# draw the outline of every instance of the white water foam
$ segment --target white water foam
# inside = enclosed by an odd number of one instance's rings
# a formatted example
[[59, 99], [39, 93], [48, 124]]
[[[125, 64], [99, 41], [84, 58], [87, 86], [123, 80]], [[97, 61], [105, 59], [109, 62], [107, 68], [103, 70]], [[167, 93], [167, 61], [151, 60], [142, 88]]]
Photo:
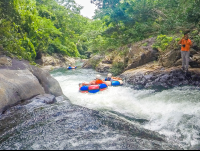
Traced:
[[199, 90], [193, 87], [181, 87], [168, 90], [164, 90], [160, 92], [155, 92], [152, 90], [135, 90], [128, 87], [118, 86], [120, 87], [110, 87], [106, 90], [95, 94], [85, 94], [78, 92], [79, 88], [78, 83], [87, 82], [91, 81], [95, 76], [96, 72], [89, 70], [84, 70], [82, 69], [78, 71], [68, 71], [64, 73], [56, 74], [52, 74], [59, 82], [65, 95], [69, 98], [72, 103], [86, 107], [91, 109], [100, 110], [105, 110], [116, 111], [122, 114], [130, 116], [136, 118], [150, 120], [143, 126], [146, 128], [158, 132], [167, 136], [170, 141], [176, 142], [186, 149], [191, 146], [198, 144], [198, 140], [200, 139], [199, 133], [200, 127], [200, 119], [199, 121], [200, 113], [200, 95]]

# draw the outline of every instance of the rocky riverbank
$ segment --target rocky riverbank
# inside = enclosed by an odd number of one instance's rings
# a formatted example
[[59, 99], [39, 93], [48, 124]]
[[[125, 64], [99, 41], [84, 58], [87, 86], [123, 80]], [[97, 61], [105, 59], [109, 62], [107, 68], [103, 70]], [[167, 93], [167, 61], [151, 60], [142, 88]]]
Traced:
[[166, 51], [162, 52], [152, 47], [155, 42], [156, 38], [150, 38], [145, 40], [119, 48], [118, 50], [113, 50], [110, 54], [94, 55], [87, 61], [83, 64], [83, 68], [93, 68], [97, 71], [102, 73], [106, 73], [111, 72], [116, 75], [120, 76], [125, 79], [126, 83], [133, 85], [137, 88], [169, 88], [177, 86], [189, 85], [200, 86], [200, 48], [194, 43], [193, 47], [190, 51], [190, 66], [189, 71], [186, 75], [181, 69], [181, 63], [182, 65], [180, 46], [173, 42], [171, 47], [170, 45]]
[[60, 54], [52, 54], [52, 56], [48, 55], [49, 54], [39, 53], [37, 57], [35, 62], [39, 65], [40, 65], [40, 68], [47, 71], [50, 71], [57, 68], [67, 68], [69, 65], [70, 64], [73, 66], [75, 66], [76, 60], [80, 60], [77, 58], [75, 58], [64, 56]]
[[191, 85], [196, 86], [200, 86], [200, 68], [190, 68], [188, 73], [183, 72], [181, 68], [181, 66], [176, 67], [166, 68], [162, 66], [157, 65], [153, 63], [143, 66], [139, 67], [134, 69], [128, 70], [121, 74], [121, 76], [127, 83], [131, 84], [136, 88], [171, 88], [177, 86]]
[[59, 84], [49, 73], [49, 72], [32, 65], [30, 65], [28, 61], [22, 60], [12, 59], [6, 56], [1, 56], [0, 59], [0, 114], [2, 114], [6, 109], [23, 101], [36, 97], [36, 99], [39, 99], [45, 103], [51, 103], [55, 102], [57, 98], [63, 96], [64, 99], [65, 97]]

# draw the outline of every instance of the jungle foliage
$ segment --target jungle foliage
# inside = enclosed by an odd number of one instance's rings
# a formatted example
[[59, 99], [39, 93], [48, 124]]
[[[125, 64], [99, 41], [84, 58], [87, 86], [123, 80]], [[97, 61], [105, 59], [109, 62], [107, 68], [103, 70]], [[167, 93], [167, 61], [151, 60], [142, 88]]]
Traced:
[[[200, 13], [199, 9], [200, 5], [200, 0], [153, 0], [92, 0], [92, 3], [96, 4], [99, 8], [96, 12], [95, 19], [99, 19], [103, 21], [103, 25], [107, 27], [101, 34], [101, 35], [106, 41], [105, 45], [108, 45], [105, 47], [117, 46], [121, 46], [130, 43], [136, 42], [153, 36], [162, 35], [170, 35], [182, 32], [190, 31], [196, 28], [197, 32], [198, 33], [200, 32]], [[199, 35], [197, 33], [196, 39], [200, 39], [198, 37]]]
[[[0, 48], [3, 48], [4, 52], [9, 55], [12, 56], [12, 55], [29, 60], [35, 60], [38, 53], [43, 52], [51, 54], [54, 53], [60, 53], [64, 55], [84, 58], [89, 57], [91, 53], [100, 53], [104, 54], [127, 44], [135, 42], [151, 37], [161, 35], [172, 35], [178, 33], [195, 29], [194, 38], [200, 44], [200, 13], [199, 9], [200, 5], [200, 0], [118, 0], [91, 0], [91, 2], [98, 6], [93, 20], [81, 16], [80, 11], [83, 7], [76, 4], [74, 0], [0, 0]], [[159, 44], [162, 48], [168, 42], [162, 42], [164, 45]], [[161, 36], [160, 38], [169, 39]]]
[[74, 0], [10, 0], [1, 0], [0, 5], [0, 44], [6, 54], [10, 56], [16, 56], [19, 58], [23, 58], [31, 61], [35, 59], [38, 53], [43, 52], [50, 53], [60, 53], [64, 55], [72, 56], [76, 57], [81, 56], [77, 48], [77, 43], [80, 39], [80, 35], [86, 30], [89, 19], [81, 16], [79, 13], [82, 6], [77, 5]]

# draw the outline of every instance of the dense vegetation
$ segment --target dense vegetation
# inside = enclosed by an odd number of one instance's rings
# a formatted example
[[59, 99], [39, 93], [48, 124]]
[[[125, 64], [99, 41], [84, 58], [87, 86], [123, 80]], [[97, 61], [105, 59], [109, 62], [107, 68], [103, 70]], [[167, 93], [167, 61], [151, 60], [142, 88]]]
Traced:
[[200, 5], [200, 0], [139, 0], [103, 0], [103, 2], [100, 0], [92, 0], [92, 2], [99, 6], [99, 10], [95, 12], [96, 14], [95, 18], [101, 19], [108, 28], [101, 34], [106, 40], [107, 47], [112, 46], [116, 46], [118, 47], [122, 45], [142, 40], [149, 37], [156, 36], [162, 34], [168, 34], [166, 35], [189, 31], [192, 29], [197, 28], [199, 31], [200, 19], [200, 13], [199, 9]]
[[82, 7], [76, 4], [74, 0], [0, 0], [0, 51], [4, 51], [8, 55], [12, 56], [12, 55], [29, 60], [35, 60], [38, 53], [45, 52], [49, 54], [56, 53], [60, 53], [64, 55], [78, 57], [85, 57], [90, 53], [104, 53], [109, 52], [121, 46], [148, 38], [153, 36], [164, 35], [171, 35], [182, 32], [193, 30], [193, 34], [194, 40], [198, 43], [200, 43], [200, 37], [199, 33], [200, 29], [200, 13], [199, 9], [200, 5], [200, 0], [118, 0], [91, 0], [91, 2], [97, 5], [99, 9], [97, 10], [93, 20], [83, 17], [79, 14]]
[[31, 61], [35, 59], [38, 53], [43, 52], [50, 53], [60, 53], [64, 55], [79, 57], [80, 55], [76, 45], [79, 40], [80, 36], [85, 30], [87, 23], [90, 20], [79, 15], [81, 7], [77, 5], [73, 0], [34, 0], [1, 0], [0, 6], [0, 43], [1, 47], [7, 55], [13, 55], [19, 58], [24, 58]]

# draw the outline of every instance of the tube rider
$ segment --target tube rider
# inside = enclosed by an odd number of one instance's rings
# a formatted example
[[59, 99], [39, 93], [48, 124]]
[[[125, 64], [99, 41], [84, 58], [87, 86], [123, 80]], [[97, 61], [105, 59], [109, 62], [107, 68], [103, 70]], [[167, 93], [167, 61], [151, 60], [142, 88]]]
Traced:
[[94, 84], [100, 84], [104, 83], [101, 79], [101, 75], [97, 74], [99, 75], [96, 75], [96, 79], [90, 82], [90, 84], [96, 85]]
[[80, 87], [84, 85], [92, 85], [103, 84], [103, 83], [107, 85], [104, 81], [101, 80], [101, 75], [97, 74], [99, 75], [96, 75], [96, 79], [95, 80], [88, 82], [90, 83], [87, 83], [83, 82], [85, 83], [80, 83], [79, 86]]
[[110, 72], [105, 79], [105, 81], [111, 81], [112, 82], [113, 81], [112, 76], [112, 74]]
[[70, 63], [68, 69], [72, 69], [72, 67]]
[[122, 78], [116, 77], [112, 77], [112, 74], [110, 72], [105, 79], [105, 81], [112, 81], [110, 82], [115, 81], [122, 80]]

